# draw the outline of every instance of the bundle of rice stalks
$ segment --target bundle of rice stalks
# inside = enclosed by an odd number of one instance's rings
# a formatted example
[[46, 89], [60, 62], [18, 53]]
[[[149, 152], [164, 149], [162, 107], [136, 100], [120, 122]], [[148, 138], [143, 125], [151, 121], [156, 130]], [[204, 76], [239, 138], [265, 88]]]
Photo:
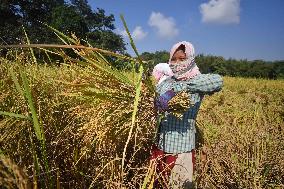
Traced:
[[169, 112], [175, 116], [176, 117], [180, 119], [181, 119], [183, 115], [190, 107], [191, 106], [190, 97], [189, 93], [183, 91], [178, 93], [169, 101], [168, 105], [169, 107]]
[[[102, 188], [115, 188], [119, 187], [136, 188], [140, 186], [147, 171], [148, 159], [155, 128], [155, 115], [153, 105], [154, 94], [148, 85], [142, 83], [143, 66], [140, 65], [139, 74], [133, 70], [131, 74], [117, 70], [101, 53], [107, 56], [113, 56], [137, 63], [135, 59], [103, 50], [81, 45], [79, 40], [75, 36], [71, 38], [53, 29], [66, 45], [29, 45], [25, 47], [36, 47], [48, 53], [60, 55], [66, 64], [55, 70], [51, 67], [32, 65], [25, 62], [32, 59], [36, 61], [35, 57], [12, 60], [3, 59], [3, 62], [9, 62], [1, 67], [4, 79], [1, 88], [5, 89], [1, 95], [3, 106], [1, 104], [1, 134], [9, 137], [2, 137], [0, 143], [5, 152], [11, 154], [16, 163], [21, 158], [21, 165], [27, 167], [28, 175], [35, 174], [39, 187], [52, 187], [56, 186], [83, 188], [89, 187]], [[25, 130], [18, 130], [12, 135], [8, 133], [16, 123], [24, 126]], [[79, 57], [75, 58], [67, 55], [62, 48], [72, 48]], [[19, 63], [10, 74], [8, 67], [13, 61]], [[12, 118], [21, 119], [9, 125]], [[33, 127], [33, 120], [38, 120], [37, 127]], [[28, 152], [27, 143], [32, 151]], [[15, 141], [25, 141], [25, 143], [18, 143]], [[12, 95], [12, 101], [7, 98]], [[35, 173], [31, 167], [35, 167]], [[25, 52], [25, 56], [29, 55]]]
[[1, 188], [3, 187], [9, 189], [17, 188], [22, 189], [28, 189], [29, 187], [28, 179], [26, 173], [19, 167], [10, 159], [1, 154], [0, 153], [0, 184]]

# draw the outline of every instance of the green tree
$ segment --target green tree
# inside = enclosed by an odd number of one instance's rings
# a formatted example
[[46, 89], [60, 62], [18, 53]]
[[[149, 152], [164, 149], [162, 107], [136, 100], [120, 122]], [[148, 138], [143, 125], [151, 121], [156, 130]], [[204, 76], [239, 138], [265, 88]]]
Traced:
[[51, 12], [54, 7], [64, 4], [64, 0], [39, 0], [35, 1], [17, 0], [7, 1], [9, 0], [2, 0], [0, 3], [0, 28], [2, 40], [2, 43], [19, 43], [24, 36], [21, 26], [24, 26], [27, 31], [28, 32], [32, 42], [47, 42], [50, 38], [51, 32], [47, 32], [46, 27], [45, 30], [40, 22], [48, 22], [51, 17]]
[[165, 63], [169, 61], [169, 52], [165, 51], [156, 51], [155, 53], [145, 52], [144, 51], [141, 55], [141, 58], [143, 61], [147, 61], [145, 63], [147, 64], [146, 69], [150, 70], [149, 71], [153, 70], [154, 66], [159, 63]]
[[[17, 3], [17, 7], [19, 7], [20, 13], [22, 17], [22, 22], [27, 32], [32, 43], [49, 43], [50, 39], [54, 38], [53, 33], [46, 29], [46, 27], [41, 23], [45, 23], [50, 24], [50, 22], [52, 14], [52, 10], [58, 6], [60, 6], [64, 5], [64, 0], [40, 0], [34, 1], [18, 0]], [[17, 29], [22, 29], [21, 27]], [[21, 36], [24, 38], [24, 35]]]
[[0, 44], [6, 43], [11, 44], [9, 43], [19, 42], [19, 39], [15, 36], [19, 36], [19, 30], [15, 28], [20, 28], [22, 24], [21, 16], [19, 12], [19, 8], [14, 4], [13, 4], [8, 1], [6, 1], [2, 0], [0, 4]]
[[114, 33], [113, 30], [115, 29], [114, 24], [115, 19], [113, 15], [106, 15], [104, 9], [97, 9], [94, 12], [86, 0], [73, 0], [69, 1], [59, 0], [39, 0], [35, 1], [19, 0], [14, 0], [10, 1], [6, 0], [2, 0], [0, 3], [0, 28], [1, 44], [5, 43], [12, 44], [21, 42], [21, 40], [25, 38], [21, 26], [24, 26], [32, 43], [50, 43], [56, 41], [57, 37], [53, 35], [54, 34], [41, 23], [46, 23], [56, 28], [65, 33], [74, 32], [77, 37], [87, 40], [92, 45], [98, 47], [120, 52], [125, 52], [125, 44], [121, 35]]
[[82, 37], [88, 32], [87, 22], [86, 24], [84, 17], [76, 11], [76, 7], [69, 5], [62, 5], [64, 6], [59, 6], [55, 8], [52, 12], [51, 25], [60, 31], [67, 33], [73, 32], [74, 33], [79, 37], [79, 36]]
[[84, 21], [87, 27], [87, 31], [84, 36], [79, 36], [87, 39], [90, 44], [97, 47], [114, 51], [124, 53], [125, 49], [125, 44], [123, 40], [122, 36], [115, 33], [113, 31], [115, 28], [114, 23], [115, 19], [113, 14], [107, 15], [106, 15], [104, 10], [99, 8], [96, 9], [96, 11], [93, 11], [90, 6], [86, 0], [71, 0], [71, 4], [75, 7], [76, 11], [84, 18]]

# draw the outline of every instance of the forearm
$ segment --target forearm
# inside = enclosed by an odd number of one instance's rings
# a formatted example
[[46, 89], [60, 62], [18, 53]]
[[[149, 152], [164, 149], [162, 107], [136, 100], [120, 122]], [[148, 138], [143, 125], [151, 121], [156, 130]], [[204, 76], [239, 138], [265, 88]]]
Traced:
[[223, 80], [221, 76], [217, 74], [201, 74], [191, 79], [184, 81], [178, 81], [173, 85], [173, 89], [175, 92], [186, 91], [193, 93], [198, 93], [211, 94], [213, 93], [221, 90], [223, 86]]

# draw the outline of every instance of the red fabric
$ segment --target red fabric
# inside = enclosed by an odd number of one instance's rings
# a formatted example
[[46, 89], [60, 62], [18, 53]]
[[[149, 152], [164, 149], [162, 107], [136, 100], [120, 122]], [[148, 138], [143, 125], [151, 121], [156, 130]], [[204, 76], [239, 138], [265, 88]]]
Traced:
[[177, 155], [171, 155], [166, 153], [162, 150], [158, 149], [154, 144], [152, 147], [151, 153], [151, 157], [150, 160], [155, 162], [156, 166], [156, 171], [157, 175], [160, 175], [160, 183], [157, 179], [154, 184], [155, 188], [166, 188], [165, 184], [162, 184], [161, 181], [162, 180], [168, 183], [168, 179], [170, 175], [171, 171], [175, 164], [176, 158], [177, 160]]
[[[161, 183], [161, 180], [163, 180], [167, 183], [168, 183], [168, 179], [171, 173], [171, 171], [175, 164], [178, 155], [173, 155], [165, 153], [164, 151], [157, 148], [157, 146], [153, 145], [151, 151], [151, 155], [150, 160], [155, 162], [156, 166], [156, 171], [157, 175], [160, 175], [160, 179], [162, 177], [160, 180], [160, 183], [158, 179], [155, 181], [154, 188], [167, 188], [165, 184]], [[195, 166], [196, 160], [195, 153], [196, 153], [194, 149], [191, 151], [192, 155], [193, 171], [195, 172], [196, 167]]]

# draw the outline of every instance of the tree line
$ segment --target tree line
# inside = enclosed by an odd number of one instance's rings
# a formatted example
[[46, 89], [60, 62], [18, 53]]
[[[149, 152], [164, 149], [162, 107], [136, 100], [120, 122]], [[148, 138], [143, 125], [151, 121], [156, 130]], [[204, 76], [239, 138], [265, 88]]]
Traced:
[[122, 36], [113, 32], [115, 28], [114, 23], [115, 19], [113, 14], [107, 15], [103, 9], [99, 8], [93, 10], [86, 0], [34, 0], [30, 1], [24, 0], [0, 0], [0, 44], [18, 44], [25, 41], [24, 27], [30, 39], [31, 43], [58, 43], [59, 41], [58, 37], [51, 32], [44, 24], [51, 26], [66, 34], [74, 33], [79, 38], [86, 41], [93, 46], [118, 52], [124, 52], [126, 48]]
[[[284, 60], [278, 61], [274, 61], [254, 60], [250, 61], [245, 59], [243, 60], [238, 60], [230, 58], [231, 59], [226, 59], [221, 56], [206, 55], [200, 54], [195, 57], [195, 61], [197, 65], [202, 73], [216, 73], [224, 76], [243, 77], [265, 78], [268, 79], [284, 79]], [[145, 52], [141, 54], [141, 58], [145, 61], [147, 61], [148, 70], [152, 70], [155, 65], [162, 62], [168, 62], [169, 58], [169, 52], [165, 51], [157, 51], [154, 53]]]

